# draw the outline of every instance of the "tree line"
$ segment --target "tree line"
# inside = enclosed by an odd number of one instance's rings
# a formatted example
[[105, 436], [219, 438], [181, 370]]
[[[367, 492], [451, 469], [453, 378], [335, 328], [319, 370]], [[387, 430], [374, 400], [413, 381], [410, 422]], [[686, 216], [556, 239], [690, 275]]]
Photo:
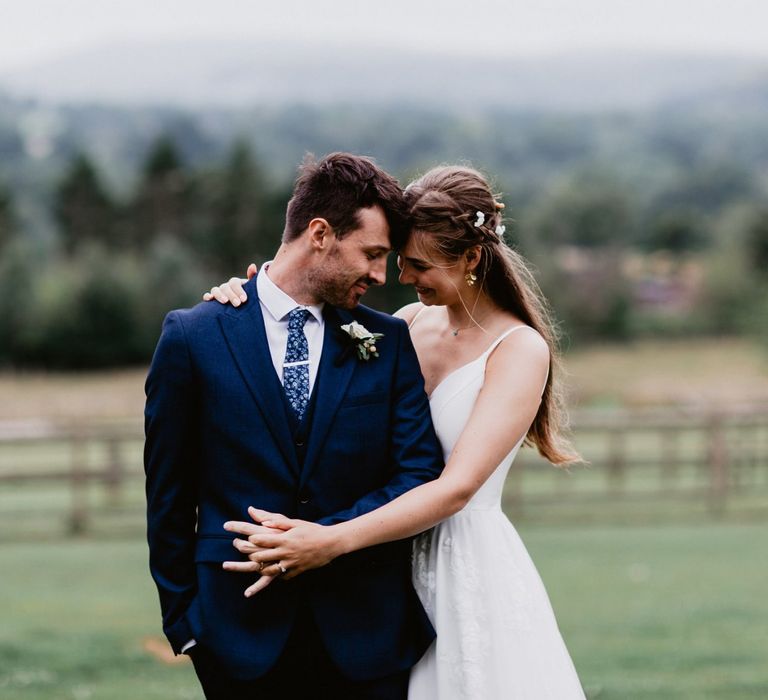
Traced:
[[[7, 365], [80, 368], [145, 363], [151, 355], [164, 314], [171, 308], [192, 305], [212, 283], [243, 272], [248, 261], [265, 261], [279, 243], [292, 182], [288, 176], [273, 177], [271, 160], [255, 154], [250, 140], [239, 140], [191, 164], [173, 131], [157, 138], [142, 154], [133, 183], [118, 194], [96, 158], [81, 149], [73, 150], [51, 188], [46, 204], [52, 235], [33, 235], [18, 190], [0, 184], [0, 362]], [[502, 172], [495, 182], [507, 205], [507, 239], [532, 261], [569, 342], [629, 339], [646, 335], [676, 335], [756, 332], [768, 325], [768, 213], [764, 182], [736, 161], [697, 161], [681, 135], [644, 154], [648, 170], [643, 180], [643, 161], [609, 166], [595, 157], [577, 157], [573, 145], [588, 139], [586, 126], [559, 133], [538, 123], [529, 135], [547, 134], [546, 143], [525, 146], [539, 155]], [[413, 299], [413, 292], [394, 283], [368, 293], [367, 302], [388, 312]], [[435, 136], [423, 130], [412, 133], [412, 149], [429, 152]], [[569, 165], [543, 173], [539, 166], [547, 157]], [[391, 256], [390, 279], [396, 279], [395, 256]], [[648, 154], [666, 153], [667, 162]], [[387, 151], [380, 160], [386, 165], [392, 154]]]
[[2, 189], [0, 201], [0, 360], [14, 365], [81, 368], [143, 363], [151, 356], [163, 316], [170, 308], [192, 305], [213, 282], [243, 271], [248, 261], [264, 258], [276, 249], [282, 230], [284, 209], [290, 189], [266, 187], [258, 164], [245, 144], [236, 143], [223, 164], [195, 170], [185, 165], [172, 139], [163, 136], [148, 151], [134, 190], [122, 201], [111, 192], [93, 160], [85, 153], [76, 154], [54, 189], [51, 206], [56, 236], [45, 243], [24, 235], [9, 189]]

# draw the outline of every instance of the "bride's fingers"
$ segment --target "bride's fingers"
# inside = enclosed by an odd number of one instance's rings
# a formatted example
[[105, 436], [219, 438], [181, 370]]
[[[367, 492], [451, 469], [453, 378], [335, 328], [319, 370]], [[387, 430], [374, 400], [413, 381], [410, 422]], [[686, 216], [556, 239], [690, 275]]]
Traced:
[[241, 539], [237, 538], [238, 539], [233, 540], [233, 546], [239, 551], [244, 554], [249, 555], [261, 552], [271, 551], [255, 545], [246, 540]]
[[240, 521], [228, 521], [224, 523], [223, 528], [228, 531], [248, 536], [266, 532], [262, 526], [252, 523]]
[[250, 263], [247, 269], [246, 275], [247, 279], [248, 280], [252, 279], [257, 273], [258, 272], [258, 268], [256, 264], [254, 263]]
[[213, 299], [223, 304], [228, 303], [228, 298], [219, 286], [215, 286], [210, 289], [210, 291], [203, 294], [203, 301], [209, 301]]
[[245, 591], [245, 597], [250, 597], [256, 594], [267, 587], [274, 581], [276, 577], [270, 576], [262, 575], [254, 584], [248, 587]]
[[238, 278], [231, 278], [230, 280], [220, 285], [219, 289], [223, 296], [223, 301], [217, 297], [217, 300], [225, 304], [229, 303], [236, 307], [241, 304], [240, 294], [238, 292], [235, 288], [233, 282]]
[[[248, 511], [249, 514], [255, 522], [262, 524], [268, 520], [272, 523], [275, 523], [270, 527], [280, 527], [277, 523], [287, 524], [291, 523], [291, 519], [284, 515], [279, 513], [275, 513], [249, 506]], [[281, 527], [281, 529], [286, 529], [285, 527]]]
[[260, 563], [257, 563], [249, 561], [244, 562], [238, 561], [226, 561], [222, 563], [222, 568], [227, 571], [232, 571], [248, 573], [254, 573], [258, 572], [263, 568]]
[[229, 298], [233, 305], [237, 305], [247, 300], [247, 296], [243, 289], [243, 285], [249, 280], [232, 276], [228, 282], [222, 285], [222, 289], [227, 293]]
[[291, 557], [291, 553], [280, 548], [271, 548], [269, 549], [259, 548], [247, 554], [249, 559], [254, 562], [273, 563]]
[[283, 541], [283, 535], [279, 534], [256, 533], [249, 536], [249, 542], [261, 548], [267, 548], [272, 549], [280, 546]]
[[261, 522], [262, 526], [278, 530], [287, 531], [296, 526], [291, 520], [287, 519], [285, 520], [265, 520]]
[[272, 562], [264, 566], [261, 570], [263, 576], [279, 577], [288, 580], [306, 571], [300, 566], [298, 562], [294, 562], [289, 559], [282, 559], [276, 562]]
[[237, 538], [233, 540], [233, 545], [236, 549], [242, 553], [249, 554], [253, 553], [255, 551], [255, 545], [253, 545], [248, 541]]

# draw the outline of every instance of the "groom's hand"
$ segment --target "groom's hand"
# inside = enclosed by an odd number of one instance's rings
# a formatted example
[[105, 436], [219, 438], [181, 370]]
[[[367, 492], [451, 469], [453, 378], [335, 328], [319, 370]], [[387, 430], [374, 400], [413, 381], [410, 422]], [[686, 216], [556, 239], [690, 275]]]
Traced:
[[342, 553], [339, 541], [333, 534], [333, 528], [256, 509], [251, 507], [248, 512], [259, 525], [241, 522], [227, 522], [224, 526], [226, 530], [248, 536], [248, 540], [236, 539], [232, 544], [250, 559], [246, 562], [225, 562], [223, 566], [227, 570], [262, 574], [260, 579], [245, 591], [246, 598], [266, 587], [277, 577], [290, 579], [307, 570], [324, 566]]
[[[225, 561], [222, 566], [225, 570], [249, 573], [260, 573], [264, 576], [264, 569], [268, 566], [274, 566], [274, 577], [279, 576], [281, 572], [277, 565], [279, 557], [272, 555], [279, 541], [274, 539], [269, 539], [269, 544], [259, 545], [251, 541], [250, 537], [278, 537], [286, 530], [303, 521], [293, 521], [282, 514], [270, 513], [249, 507], [249, 513], [255, 520], [257, 524], [241, 521], [227, 521], [223, 526], [225, 530], [248, 537], [248, 539], [237, 538], [233, 540], [233, 546], [240, 552], [249, 557], [249, 561]], [[263, 517], [269, 517], [269, 524], [260, 523]]]
[[[281, 514], [270, 513], [249, 507], [249, 513], [256, 523], [260, 523], [264, 516], [268, 516], [272, 522], [268, 524], [257, 524], [240, 521], [229, 521], [224, 524], [224, 529], [241, 535], [252, 536], [263, 534], [273, 534], [284, 530], [289, 519]], [[263, 572], [266, 567], [263, 563], [250, 560], [246, 562], [238, 561], [224, 561], [223, 566], [224, 570], [251, 573], [258, 572], [262, 574], [257, 581], [245, 590], [244, 595], [249, 598], [265, 588], [281, 575], [278, 569], [273, 576]], [[266, 550], [265, 549], [237, 537], [233, 542], [233, 546], [244, 554], [249, 555]], [[257, 271], [254, 264], [248, 268], [249, 278]]]
[[[224, 529], [237, 534], [248, 536], [270, 535], [282, 532], [282, 530], [263, 526], [241, 521], [229, 521], [224, 524]], [[250, 561], [227, 561], [223, 563], [223, 567], [227, 570], [245, 572], [258, 572], [264, 567], [259, 567], [258, 562]], [[257, 552], [269, 551], [264, 547], [258, 546], [250, 542], [249, 539], [235, 538], [232, 543], [235, 549], [248, 556]]]

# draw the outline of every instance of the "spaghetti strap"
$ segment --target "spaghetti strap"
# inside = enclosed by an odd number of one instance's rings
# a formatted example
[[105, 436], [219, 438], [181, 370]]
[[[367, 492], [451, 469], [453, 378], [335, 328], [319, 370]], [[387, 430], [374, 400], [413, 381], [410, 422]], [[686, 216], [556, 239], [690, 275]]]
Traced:
[[536, 330], [530, 326], [523, 324], [521, 324], [508, 329], [498, 337], [491, 344], [486, 350], [484, 354], [489, 354], [508, 336], [512, 333], [518, 330], [522, 329], [527, 328], [533, 331], [538, 334]]
[[409, 330], [412, 328], [418, 318], [421, 314], [427, 307], [424, 305], [416, 314], [408, 325]]
[[486, 350], [472, 360], [461, 365], [444, 376], [433, 388], [430, 394], [430, 399], [434, 396], [438, 389], [445, 384], [448, 379], [465, 369], [480, 362], [486, 363], [489, 356], [492, 352], [508, 335], [517, 330], [523, 328], [529, 328], [538, 335], [537, 331], [531, 327], [524, 324], [520, 324], [507, 330], [493, 341]]

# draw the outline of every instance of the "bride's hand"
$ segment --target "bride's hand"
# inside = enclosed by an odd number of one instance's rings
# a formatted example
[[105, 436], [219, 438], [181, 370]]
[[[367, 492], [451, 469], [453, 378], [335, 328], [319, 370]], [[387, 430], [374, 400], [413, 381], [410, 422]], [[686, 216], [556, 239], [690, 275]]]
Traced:
[[255, 276], [258, 270], [257, 266], [253, 262], [248, 266], [246, 274], [248, 277], [244, 278], [231, 277], [228, 281], [217, 286], [212, 287], [210, 291], [203, 294], [203, 300], [208, 301], [215, 300], [222, 304], [226, 304], [230, 303], [236, 307], [247, 301], [247, 296], [243, 289], [243, 285]]
[[[245, 591], [247, 598], [264, 588], [276, 577], [290, 579], [308, 570], [324, 566], [342, 553], [340, 546], [330, 527], [249, 508], [249, 514], [260, 526], [242, 522], [229, 522], [224, 525], [226, 530], [248, 536], [248, 541], [236, 539], [233, 546], [248, 556], [248, 562], [225, 562], [224, 569], [237, 571], [260, 572], [263, 577]], [[271, 581], [262, 582], [267, 576]], [[272, 528], [271, 532], [263, 528]]]

